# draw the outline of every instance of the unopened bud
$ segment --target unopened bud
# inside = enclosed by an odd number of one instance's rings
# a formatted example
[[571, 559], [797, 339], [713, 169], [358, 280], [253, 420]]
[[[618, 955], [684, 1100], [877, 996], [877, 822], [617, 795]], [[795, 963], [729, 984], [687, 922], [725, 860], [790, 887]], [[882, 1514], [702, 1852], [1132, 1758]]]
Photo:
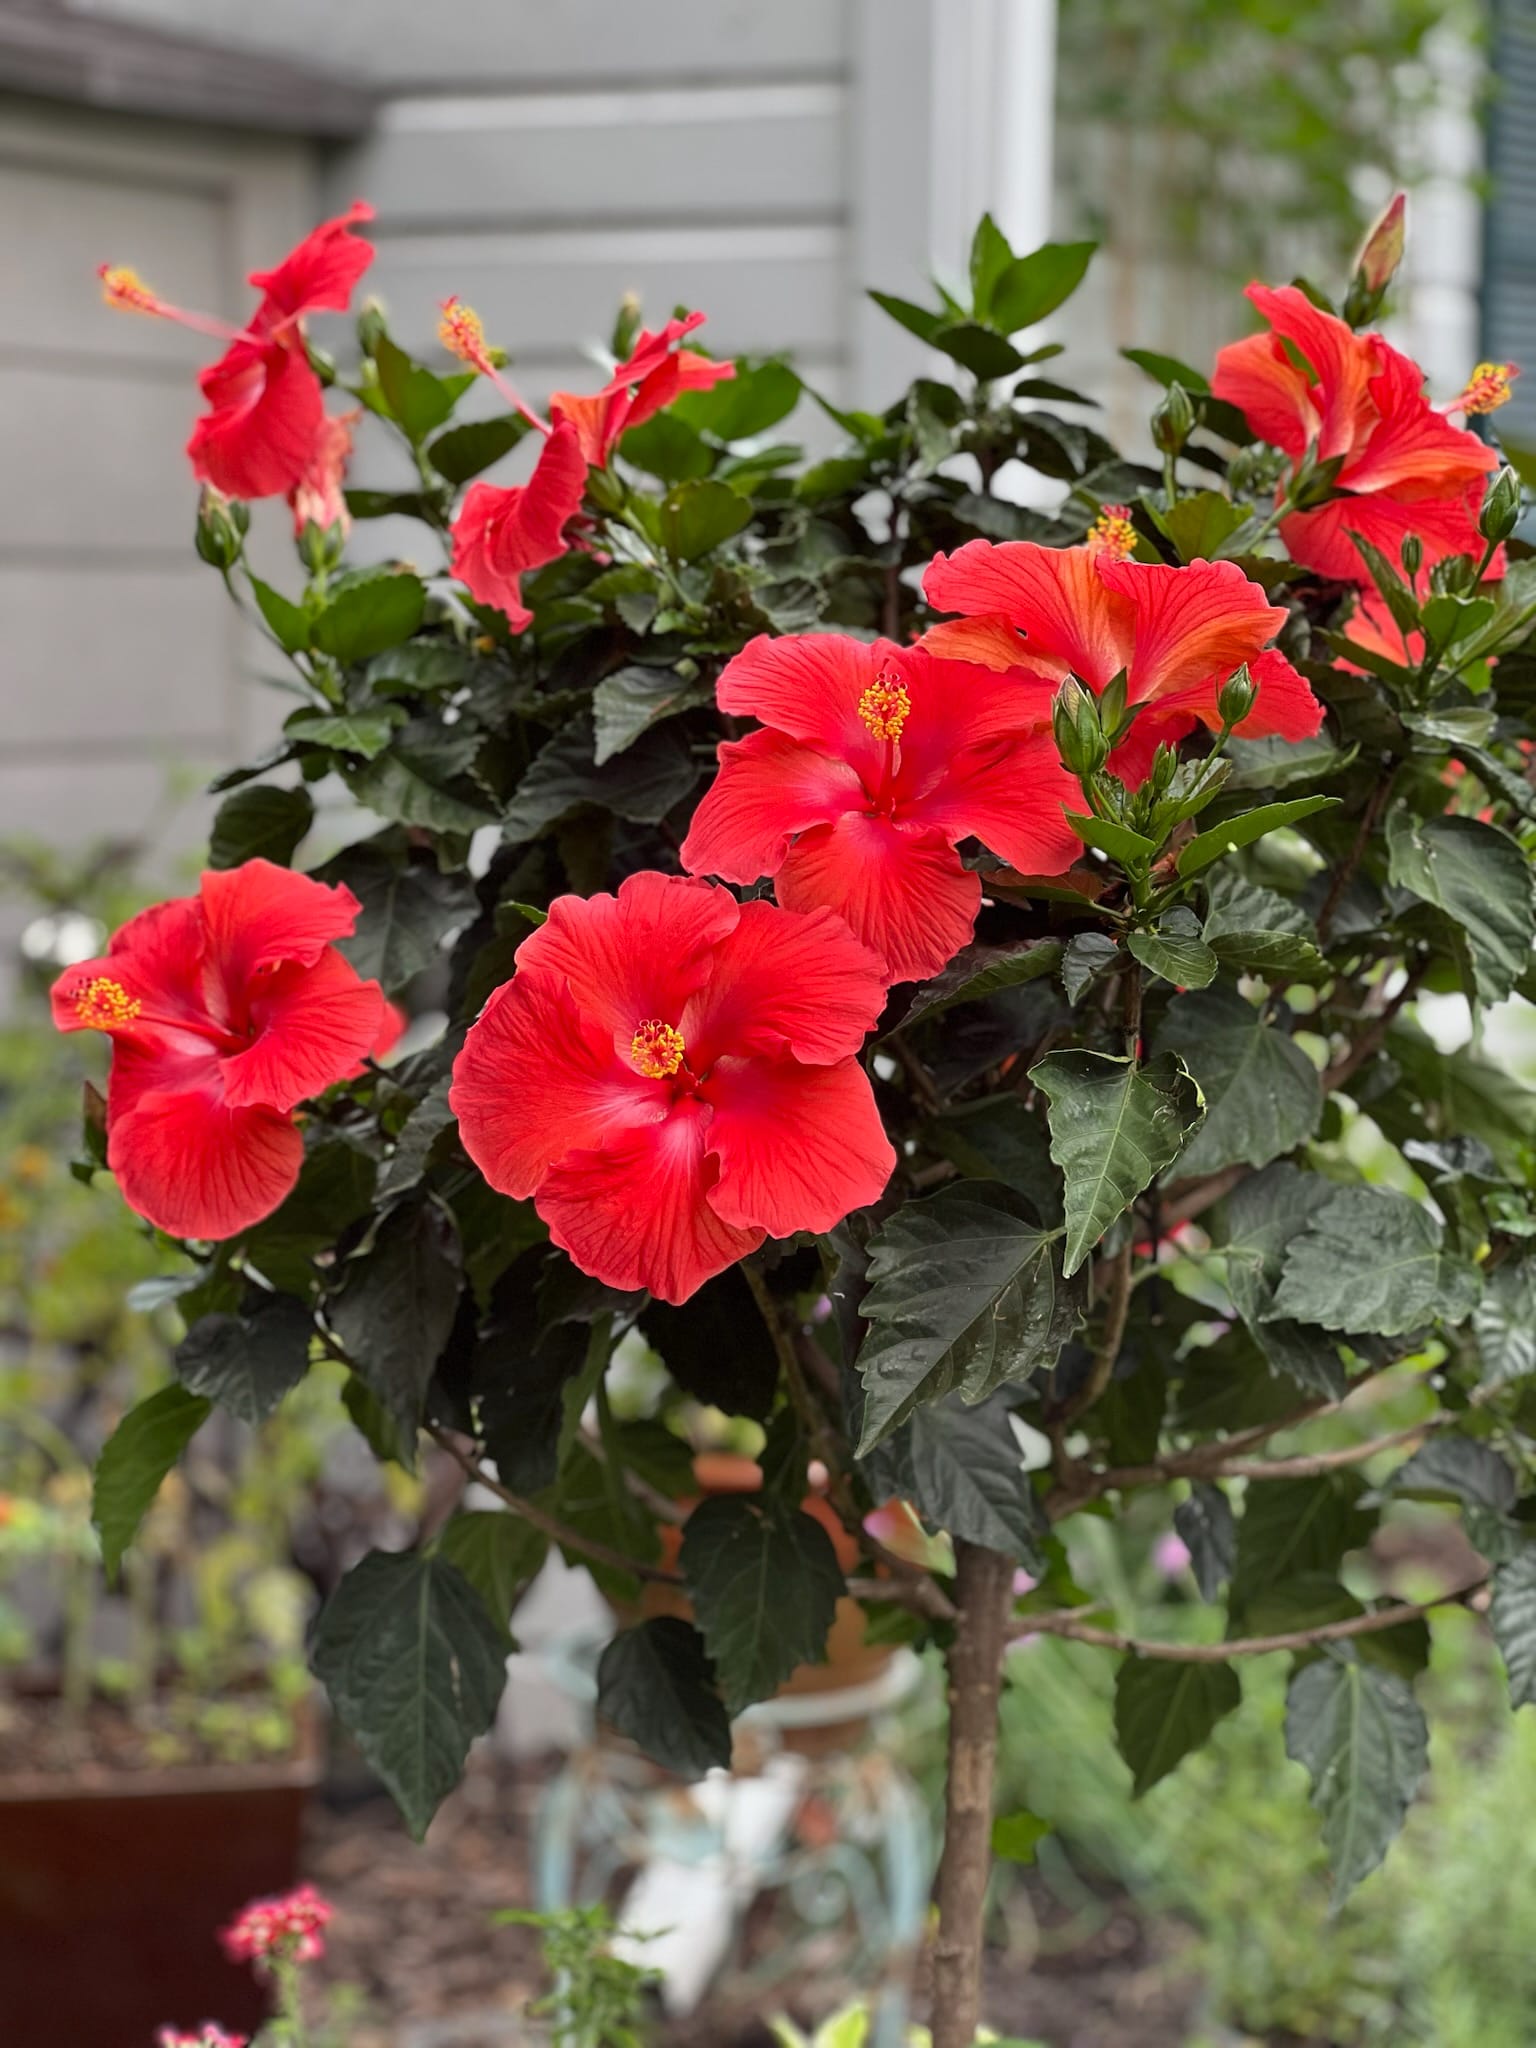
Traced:
[[1235, 495], [1244, 495], [1259, 484], [1265, 467], [1264, 451], [1256, 446], [1238, 448], [1228, 463], [1227, 476], [1229, 487]]
[[1194, 428], [1196, 417], [1192, 399], [1182, 385], [1175, 381], [1169, 385], [1164, 396], [1152, 414], [1151, 429], [1155, 445], [1163, 454], [1175, 456], [1181, 452]]
[[1399, 191], [1367, 234], [1356, 265], [1357, 274], [1367, 290], [1378, 294], [1384, 292], [1402, 261], [1405, 248], [1406, 213], [1406, 194]]
[[1400, 558], [1403, 569], [1411, 586], [1419, 575], [1423, 559], [1423, 545], [1419, 536], [1410, 533], [1403, 539], [1400, 549]]
[[1479, 533], [1489, 543], [1499, 543], [1508, 539], [1519, 524], [1522, 512], [1522, 493], [1520, 479], [1514, 468], [1506, 463], [1494, 476], [1484, 498], [1479, 518]]
[[1247, 664], [1243, 662], [1222, 686], [1217, 696], [1217, 708], [1224, 725], [1230, 729], [1239, 726], [1250, 713], [1256, 700], [1257, 688]]
[[1102, 730], [1096, 704], [1091, 694], [1071, 677], [1061, 685], [1053, 706], [1053, 730], [1059, 754], [1070, 773], [1085, 782], [1102, 769], [1108, 757], [1109, 747]]
[[384, 309], [377, 297], [369, 297], [360, 309], [357, 321], [357, 332], [359, 344], [365, 355], [372, 356], [381, 340], [388, 336]]
[[224, 571], [231, 569], [240, 559], [249, 522], [249, 509], [243, 502], [232, 500], [210, 485], [204, 485], [199, 500], [195, 539], [196, 551], [202, 560]]

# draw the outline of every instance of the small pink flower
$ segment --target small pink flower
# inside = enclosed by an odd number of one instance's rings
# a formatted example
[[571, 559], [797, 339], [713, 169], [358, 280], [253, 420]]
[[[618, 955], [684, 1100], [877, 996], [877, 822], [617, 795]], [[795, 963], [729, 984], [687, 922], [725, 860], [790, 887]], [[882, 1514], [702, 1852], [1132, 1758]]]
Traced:
[[333, 1907], [307, 1883], [287, 1895], [251, 1901], [219, 1936], [227, 1954], [233, 1961], [255, 1961], [271, 1956], [296, 1962], [309, 1962], [324, 1954], [323, 1930], [332, 1917]]
[[156, 2048], [247, 2048], [248, 2036], [227, 2033], [214, 2022], [205, 2022], [197, 2033], [185, 2033], [169, 2026], [159, 2028], [156, 2037]]
[[1161, 1536], [1154, 1547], [1153, 1560], [1157, 1571], [1166, 1579], [1172, 1580], [1188, 1569], [1191, 1562], [1191, 1554], [1186, 1544], [1176, 1533], [1170, 1531]]

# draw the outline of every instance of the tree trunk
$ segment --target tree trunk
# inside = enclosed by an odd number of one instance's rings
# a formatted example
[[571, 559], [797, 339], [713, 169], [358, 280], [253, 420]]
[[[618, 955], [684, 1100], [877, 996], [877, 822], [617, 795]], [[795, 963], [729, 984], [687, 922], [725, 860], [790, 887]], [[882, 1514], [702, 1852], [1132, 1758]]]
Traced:
[[1000, 1553], [964, 1541], [958, 1543], [954, 1595], [958, 1612], [947, 1660], [949, 1724], [945, 1836], [936, 1889], [940, 1921], [932, 1957], [932, 2031], [934, 2048], [972, 2048], [979, 2023], [984, 1904], [991, 1864], [991, 1827], [1002, 1660], [1011, 1615], [1014, 1561]]

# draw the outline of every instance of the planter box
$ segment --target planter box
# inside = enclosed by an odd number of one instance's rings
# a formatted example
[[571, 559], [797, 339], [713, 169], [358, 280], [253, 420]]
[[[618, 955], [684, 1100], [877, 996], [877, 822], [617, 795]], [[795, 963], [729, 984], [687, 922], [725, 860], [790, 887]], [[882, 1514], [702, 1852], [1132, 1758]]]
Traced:
[[216, 1934], [252, 1896], [288, 1889], [297, 1879], [304, 1806], [321, 1768], [317, 1730], [310, 1725], [297, 1758], [285, 1763], [118, 1772], [86, 1768], [74, 1777], [39, 1772], [0, 1779], [0, 2036], [9, 2048], [149, 2048], [156, 2026], [169, 2022], [190, 2029], [205, 2018], [251, 2033], [267, 2015], [266, 1998], [248, 1966], [227, 1962]]

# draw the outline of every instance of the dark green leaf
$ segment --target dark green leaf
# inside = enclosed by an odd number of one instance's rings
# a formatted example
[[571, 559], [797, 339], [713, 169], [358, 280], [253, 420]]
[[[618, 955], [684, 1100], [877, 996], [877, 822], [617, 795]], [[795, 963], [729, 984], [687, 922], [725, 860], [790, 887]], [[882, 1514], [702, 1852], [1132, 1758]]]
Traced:
[[621, 755], [596, 766], [593, 728], [579, 720], [552, 737], [539, 752], [518, 786], [502, 821], [509, 840], [531, 839], [585, 803], [600, 806], [632, 822], [655, 823], [691, 791], [699, 769], [678, 734], [664, 725], [644, 731]]
[[466, 423], [437, 436], [426, 450], [429, 461], [438, 473], [452, 483], [461, 484], [480, 474], [516, 447], [530, 430], [528, 423], [515, 415], [504, 416]]
[[929, 338], [930, 344], [984, 381], [1008, 376], [1024, 367], [1024, 357], [1007, 341], [991, 328], [971, 320], [938, 325]]
[[651, 1299], [640, 1312], [640, 1329], [679, 1386], [700, 1401], [727, 1413], [766, 1419], [772, 1407], [779, 1374], [778, 1356], [739, 1267], [730, 1267], [703, 1286], [679, 1307]]
[[372, 349], [382, 393], [391, 414], [413, 442], [419, 443], [446, 421], [465, 382], [473, 379], [440, 378], [416, 363], [386, 336], [381, 336]]
[[484, 1602], [487, 1613], [511, 1649], [510, 1617], [521, 1595], [543, 1567], [548, 1551], [548, 1537], [517, 1516], [504, 1511], [460, 1511], [451, 1517], [437, 1537], [437, 1554], [458, 1569]]
[[1189, 1497], [1175, 1508], [1174, 1528], [1190, 1553], [1190, 1566], [1203, 1600], [1213, 1603], [1233, 1572], [1236, 1548], [1236, 1525], [1228, 1497], [1222, 1488], [1214, 1483], [1195, 1482]]
[[788, 362], [773, 359], [755, 364], [737, 360], [735, 376], [705, 390], [684, 392], [669, 409], [693, 428], [727, 444], [754, 439], [792, 413], [800, 400], [802, 381]]
[[1156, 932], [1132, 932], [1127, 939], [1127, 949], [1148, 970], [1176, 986], [1197, 990], [1205, 988], [1217, 973], [1217, 957], [1203, 941], [1198, 921], [1190, 910], [1181, 906], [1164, 913]]
[[1518, 843], [1507, 834], [1472, 817], [1447, 816], [1418, 821], [1400, 808], [1388, 820], [1389, 871], [1392, 882], [1445, 912], [1469, 945], [1477, 1000], [1488, 1005], [1505, 999], [1529, 964], [1535, 927], [1529, 867]]
[[871, 289], [867, 295], [897, 323], [926, 343], [931, 343], [939, 328], [944, 325], [948, 316], [941, 312], [934, 312], [897, 297]]
[[494, 812], [477, 796], [473, 799], [446, 788], [402, 751], [390, 750], [372, 761], [344, 769], [346, 783], [358, 804], [393, 822], [443, 833], [471, 833], [495, 821]]
[[310, 619], [305, 610], [256, 576], [250, 574], [249, 579], [252, 591], [263, 619], [279, 644], [287, 653], [294, 653], [307, 648], [310, 643]]
[[430, 1553], [387, 1553], [374, 1551], [346, 1574], [320, 1614], [314, 1637], [313, 1664], [335, 1711], [397, 1803], [414, 1838], [420, 1840], [439, 1804], [459, 1781], [471, 1743], [491, 1725], [505, 1682], [505, 1630], [494, 1623], [475, 1587], [451, 1563]]
[[1018, 1095], [1011, 1091], [963, 1103], [931, 1123], [929, 1133], [939, 1150], [973, 1180], [997, 1180], [1025, 1197], [1031, 1212], [1049, 1228], [1061, 1222], [1061, 1182], [1049, 1154], [1048, 1136], [1042, 1114], [1027, 1107]]
[[1086, 990], [1097, 977], [1121, 958], [1120, 948], [1114, 939], [1102, 932], [1077, 933], [1069, 940], [1062, 959], [1061, 978], [1069, 1002], [1075, 1006]]
[[594, 763], [599, 768], [628, 749], [648, 728], [697, 705], [713, 701], [714, 685], [696, 678], [685, 679], [671, 669], [629, 665], [604, 678], [593, 694], [595, 748]]
[[800, 1664], [821, 1662], [844, 1581], [831, 1540], [819, 1522], [797, 1509], [767, 1510], [741, 1497], [715, 1497], [699, 1503], [685, 1523], [680, 1562], [723, 1697], [732, 1712], [772, 1695]]
[[253, 1294], [240, 1314], [212, 1314], [198, 1318], [176, 1350], [175, 1369], [186, 1390], [224, 1407], [251, 1425], [263, 1421], [308, 1371], [313, 1321], [307, 1306], [288, 1295]]
[[287, 721], [284, 730], [289, 737], [309, 745], [322, 746], [356, 754], [370, 760], [390, 744], [401, 716], [397, 706], [392, 713], [388, 710], [331, 715], [307, 712]]
[[879, 1445], [865, 1464], [876, 1496], [907, 1498], [927, 1523], [946, 1529], [952, 1536], [1010, 1555], [1036, 1574], [1044, 1570], [1043, 1544], [1049, 1529], [1021, 1461], [1021, 1452], [1001, 1396], [970, 1407], [953, 1396], [918, 1407], [905, 1425]]
[[1152, 516], [1174, 546], [1182, 563], [1220, 558], [1224, 546], [1246, 521], [1248, 515], [1242, 506], [1234, 504], [1219, 492], [1203, 491], [1181, 498], [1166, 512], [1149, 504]]
[[1006, 237], [988, 213], [984, 213], [972, 239], [969, 267], [972, 292], [972, 310], [978, 319], [986, 321], [993, 291], [998, 279], [1014, 259], [1014, 253]]
[[597, 1716], [656, 1763], [687, 1778], [699, 1778], [712, 1768], [729, 1768], [732, 1750], [729, 1718], [718, 1693], [703, 1637], [688, 1621], [666, 1615], [646, 1621], [615, 1636], [605, 1648], [597, 1668]]
[[1200, 1091], [1179, 1058], [1165, 1053], [1143, 1066], [1130, 1059], [1077, 1050], [1050, 1053], [1030, 1070], [1030, 1077], [1050, 1102], [1051, 1156], [1065, 1175], [1066, 1240], [1064, 1270], [1070, 1276], [1083, 1265], [1106, 1230], [1156, 1175], [1174, 1162], [1205, 1113]]
[[1442, 1434], [1431, 1438], [1391, 1474], [1390, 1489], [1397, 1496], [1451, 1500], [1499, 1516], [1507, 1516], [1515, 1504], [1520, 1484], [1512, 1467], [1491, 1445], [1472, 1438]]
[[619, 452], [626, 462], [669, 485], [707, 476], [717, 457], [691, 425], [668, 411], [661, 411], [624, 434], [619, 443]]
[[1312, 1780], [1312, 1800], [1323, 1815], [1323, 1835], [1332, 1868], [1335, 1897], [1341, 1897], [1380, 1863], [1419, 1785], [1427, 1765], [1427, 1729], [1409, 1684], [1394, 1674], [1344, 1654], [1329, 1654], [1297, 1671], [1290, 1683], [1286, 1716], [1286, 1753], [1306, 1768]]
[[1511, 1707], [1516, 1708], [1536, 1702], [1536, 1546], [1515, 1555], [1495, 1571], [1489, 1614], [1493, 1635], [1508, 1674]]
[[166, 1386], [127, 1411], [101, 1450], [94, 1472], [91, 1517], [99, 1535], [104, 1565], [109, 1580], [115, 1579], [122, 1557], [132, 1542], [164, 1479], [210, 1413], [212, 1404], [178, 1384]]
[[911, 1004], [901, 1019], [902, 1028], [961, 1003], [981, 1000], [1005, 989], [1021, 986], [1056, 969], [1061, 964], [1063, 951], [1061, 941], [1046, 937], [1008, 946], [970, 945], [960, 951], [941, 974], [916, 988]]
[[1268, 1480], [1248, 1486], [1238, 1532], [1236, 1561], [1230, 1590], [1233, 1617], [1244, 1613], [1258, 1595], [1304, 1573], [1334, 1575], [1344, 1553], [1367, 1542], [1374, 1520], [1357, 1505], [1363, 1486], [1355, 1474], [1343, 1473], [1306, 1478]]
[[1527, 1258], [1508, 1262], [1495, 1268], [1487, 1277], [1484, 1292], [1473, 1316], [1473, 1328], [1482, 1365], [1481, 1379], [1484, 1386], [1501, 1386], [1536, 1373], [1536, 1259]]
[[1320, 1328], [1268, 1318], [1282, 1270], [1286, 1246], [1332, 1198], [1336, 1186], [1318, 1173], [1306, 1172], [1288, 1163], [1278, 1163], [1243, 1180], [1228, 1199], [1227, 1285], [1234, 1303], [1272, 1369], [1327, 1400], [1341, 1397], [1345, 1381], [1336, 1343]]
[[338, 591], [316, 621], [313, 630], [314, 645], [342, 664], [360, 663], [410, 638], [422, 621], [426, 594], [424, 584], [414, 574], [390, 574], [367, 578]]
[[1131, 1656], [1122, 1661], [1116, 1675], [1115, 1726], [1117, 1747], [1133, 1773], [1133, 1796], [1139, 1798], [1173, 1769], [1184, 1756], [1205, 1744], [1217, 1722], [1241, 1704], [1241, 1687], [1236, 1674], [1227, 1663], [1184, 1663]]
[[611, 1333], [606, 1321], [590, 1330], [575, 1319], [553, 1322], [535, 1335], [529, 1329], [525, 1310], [488, 1334], [476, 1350], [473, 1371], [487, 1449], [506, 1485], [519, 1494], [536, 1494], [555, 1482], [579, 1429], [581, 1416], [605, 1370], [611, 1350]]
[[451, 1219], [433, 1202], [393, 1210], [383, 1221], [368, 1251], [344, 1264], [339, 1291], [327, 1303], [327, 1319], [356, 1370], [385, 1406], [409, 1447], [417, 1430], [426, 1387], [449, 1334], [457, 1308], [463, 1254]]
[[1123, 866], [1134, 868], [1144, 866], [1157, 851], [1156, 843], [1144, 835], [1111, 820], [1090, 815], [1066, 812], [1066, 822], [1083, 843], [1105, 852]]
[[439, 962], [446, 942], [473, 919], [479, 907], [472, 886], [463, 874], [443, 874], [431, 863], [404, 864], [379, 847], [366, 845], [346, 850], [324, 869], [324, 879], [347, 883], [362, 904], [355, 935], [338, 943], [360, 975], [380, 981], [387, 995], [396, 993], [423, 970]]
[[1272, 831], [1296, 823], [1340, 802], [1336, 797], [1312, 796], [1263, 806], [1230, 819], [1196, 836], [1185, 845], [1178, 856], [1178, 873], [1186, 877], [1198, 873], [1228, 852], [1249, 844]]
[[1288, 1318], [1354, 1334], [1401, 1335], [1434, 1320], [1457, 1324], [1474, 1312], [1482, 1281], [1477, 1268], [1443, 1250], [1443, 1228], [1424, 1206], [1397, 1191], [1358, 1186], [1338, 1190], [1287, 1247], [1281, 1281], [1265, 1320]]
[[673, 560], [687, 564], [705, 555], [742, 530], [752, 518], [752, 501], [721, 481], [706, 478], [682, 482], [669, 491], [658, 511], [658, 531], [662, 546]]
[[969, 1401], [980, 1400], [1005, 1381], [1025, 1379], [1040, 1366], [1050, 1367], [1081, 1314], [1082, 1290], [1061, 1279], [1059, 1234], [1041, 1232], [1016, 1194], [995, 1184], [964, 1183], [902, 1206], [879, 1227], [868, 1243], [870, 1287], [859, 1312], [871, 1323], [856, 1360], [865, 1391], [861, 1455], [899, 1425], [916, 1406], [957, 1390]]
[[1088, 241], [1075, 243], [1047, 243], [1030, 253], [1014, 258], [1002, 271], [994, 285], [986, 315], [994, 327], [1009, 334], [1043, 320], [1077, 290], [1098, 244]]
[[226, 798], [216, 813], [210, 838], [209, 863], [214, 869], [227, 870], [253, 858], [263, 858], [283, 866], [290, 865], [295, 848], [309, 830], [315, 812], [307, 789], [258, 784], [241, 788]]
[[1207, 1118], [1180, 1158], [1180, 1174], [1197, 1177], [1237, 1162], [1260, 1167], [1312, 1137], [1322, 1113], [1323, 1097], [1318, 1073], [1311, 1060], [1288, 1034], [1265, 1022], [1263, 1011], [1229, 988], [1178, 997], [1170, 1004], [1156, 1039], [1157, 1049], [1178, 1055], [1204, 1094]]

